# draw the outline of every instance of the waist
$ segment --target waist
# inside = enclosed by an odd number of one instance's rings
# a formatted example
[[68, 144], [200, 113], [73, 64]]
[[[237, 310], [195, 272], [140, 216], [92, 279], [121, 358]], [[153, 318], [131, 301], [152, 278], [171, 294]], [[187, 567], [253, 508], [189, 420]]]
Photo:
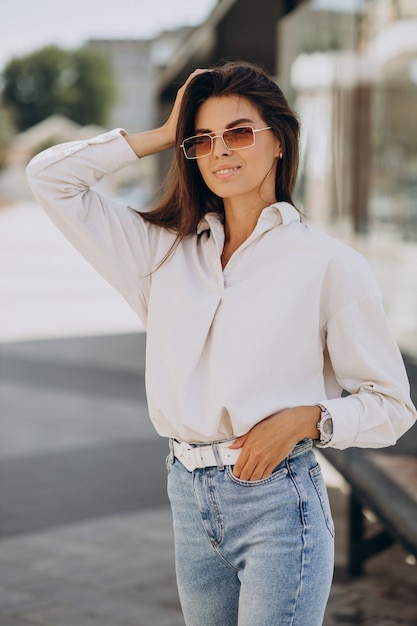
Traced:
[[[240, 455], [241, 449], [230, 449], [230, 445], [235, 441], [235, 438], [229, 440], [204, 444], [197, 444], [178, 441], [174, 439], [170, 439], [170, 448], [172, 456], [176, 458], [185, 466], [188, 471], [192, 471], [198, 468], [215, 467], [222, 468], [227, 465], [234, 465], [237, 461]], [[313, 444], [312, 439], [304, 439], [296, 444], [295, 448], [290, 452], [289, 458], [297, 456], [312, 448]]]

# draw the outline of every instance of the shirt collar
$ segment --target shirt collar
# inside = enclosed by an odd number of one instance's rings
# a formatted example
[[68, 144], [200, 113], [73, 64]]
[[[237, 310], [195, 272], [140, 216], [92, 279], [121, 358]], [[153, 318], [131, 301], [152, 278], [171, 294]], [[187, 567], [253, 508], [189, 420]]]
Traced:
[[287, 202], [278, 202], [268, 207], [267, 207], [266, 211], [271, 210], [269, 209], [274, 209], [280, 213], [281, 217], [281, 222], [284, 226], [289, 224], [292, 222], [300, 222], [300, 215], [298, 211], [294, 206]]
[[209, 230], [213, 227], [213, 223], [216, 222], [216, 223], [220, 222], [220, 216], [214, 212], [210, 212], [205, 215], [200, 221], [197, 227], [197, 235], [201, 234], [205, 231]]
[[[300, 214], [294, 206], [286, 202], [278, 202], [265, 208], [262, 212], [259, 220], [263, 222], [267, 222], [271, 227], [281, 225], [287, 225], [292, 222], [296, 221], [300, 222]], [[200, 221], [197, 228], [197, 234], [199, 235], [205, 231], [213, 229], [214, 224], [220, 223], [220, 216], [213, 212], [206, 214]]]

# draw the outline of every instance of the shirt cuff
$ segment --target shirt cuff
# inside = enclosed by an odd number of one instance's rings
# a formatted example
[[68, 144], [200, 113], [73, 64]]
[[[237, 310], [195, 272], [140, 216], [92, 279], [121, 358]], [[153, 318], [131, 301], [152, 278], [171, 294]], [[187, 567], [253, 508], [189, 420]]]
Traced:
[[325, 444], [318, 443], [317, 446], [321, 448], [334, 447], [338, 449], [344, 449], [353, 445], [357, 436], [359, 429], [359, 413], [356, 398], [346, 397], [321, 401], [320, 404], [326, 408], [333, 420], [333, 434], [331, 440]]

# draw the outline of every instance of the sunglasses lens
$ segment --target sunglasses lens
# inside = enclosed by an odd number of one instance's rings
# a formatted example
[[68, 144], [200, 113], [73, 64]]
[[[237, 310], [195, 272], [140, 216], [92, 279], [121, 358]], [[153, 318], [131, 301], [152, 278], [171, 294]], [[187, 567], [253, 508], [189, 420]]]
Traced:
[[210, 136], [206, 135], [194, 137], [187, 139], [183, 142], [185, 152], [188, 158], [197, 158], [205, 156], [211, 153], [211, 140]]
[[225, 143], [229, 149], [234, 150], [252, 146], [254, 142], [254, 136], [252, 127], [240, 127], [227, 130], [223, 133], [223, 138]]
[[184, 140], [182, 146], [184, 150], [185, 154], [188, 159], [194, 159], [206, 156], [211, 153], [214, 139], [222, 137], [222, 139], [227, 148], [231, 150], [238, 150], [244, 148], [253, 146], [255, 142], [255, 135], [252, 127], [248, 126], [243, 126], [225, 130], [217, 135], [202, 134], [198, 136], [194, 136]]

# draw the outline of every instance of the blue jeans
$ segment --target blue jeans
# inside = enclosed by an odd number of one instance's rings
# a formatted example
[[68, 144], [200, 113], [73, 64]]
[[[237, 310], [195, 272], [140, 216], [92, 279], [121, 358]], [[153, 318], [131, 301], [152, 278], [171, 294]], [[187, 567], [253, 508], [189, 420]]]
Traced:
[[176, 458], [168, 457], [168, 493], [172, 507], [175, 541], [177, 581], [186, 626], [321, 626], [332, 580], [334, 551], [334, 528], [325, 487], [320, 468], [313, 453], [311, 440], [302, 440], [277, 468], [270, 477], [257, 481], [244, 481], [235, 477], [231, 466], [199, 469], [189, 472]]

